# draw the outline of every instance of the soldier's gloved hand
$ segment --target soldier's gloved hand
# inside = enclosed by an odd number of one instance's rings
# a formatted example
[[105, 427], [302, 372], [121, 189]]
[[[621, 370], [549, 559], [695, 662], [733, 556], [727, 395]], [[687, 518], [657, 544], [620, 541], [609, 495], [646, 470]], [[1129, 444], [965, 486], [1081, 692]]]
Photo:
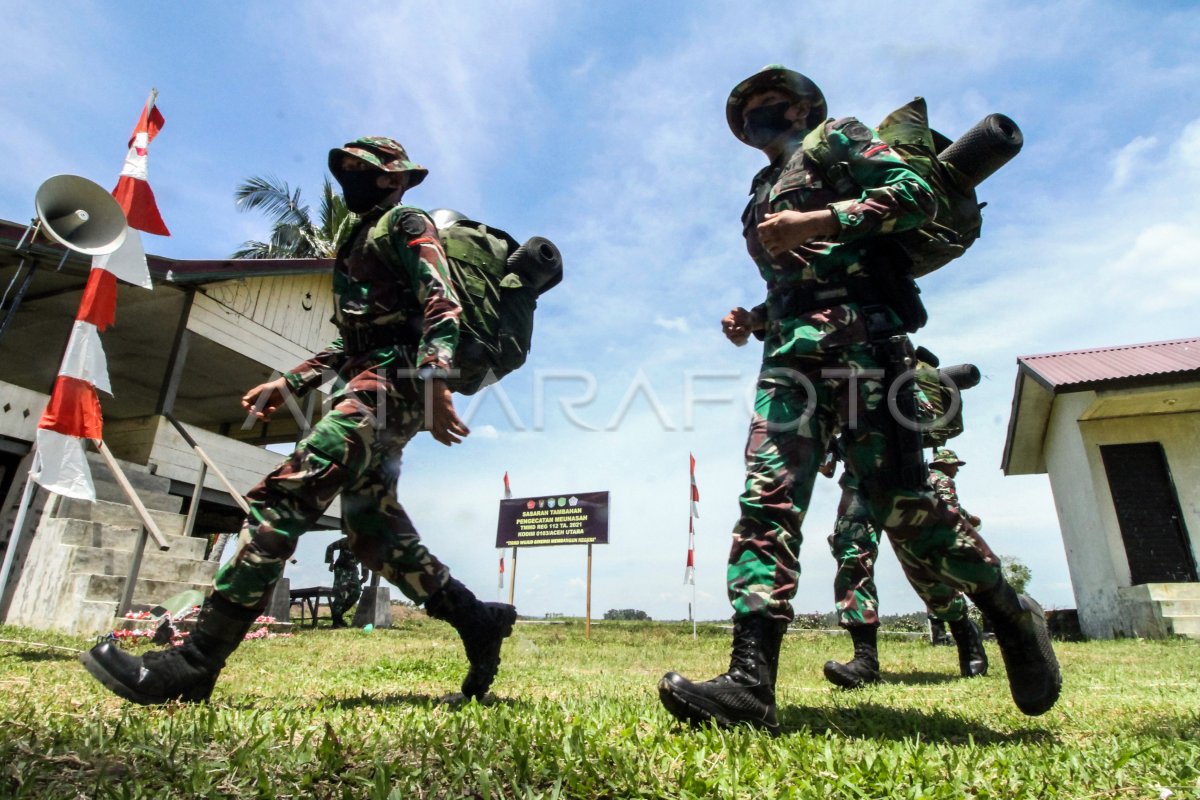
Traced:
[[762, 244], [772, 256], [778, 257], [808, 242], [818, 238], [832, 236], [838, 232], [840, 225], [836, 216], [830, 209], [805, 212], [790, 210], [767, 214], [762, 222], [758, 224], [757, 231]]
[[443, 379], [432, 379], [429, 383], [427, 401], [427, 422], [429, 431], [436, 440], [447, 446], [459, 443], [469, 434], [469, 430], [458, 416], [454, 407], [452, 393]]
[[258, 385], [247, 392], [241, 400], [242, 407], [248, 412], [253, 414], [260, 420], [267, 420], [285, 401], [288, 390], [286, 379], [281, 376], [275, 380]]

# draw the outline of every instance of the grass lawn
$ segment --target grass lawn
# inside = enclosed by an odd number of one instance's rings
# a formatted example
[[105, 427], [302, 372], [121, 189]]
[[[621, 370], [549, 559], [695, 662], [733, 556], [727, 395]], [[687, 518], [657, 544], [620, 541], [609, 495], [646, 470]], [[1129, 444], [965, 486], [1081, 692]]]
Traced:
[[[460, 645], [448, 626], [416, 615], [390, 630], [305, 630], [292, 637], [247, 642], [233, 655], [209, 705], [143, 708], [120, 701], [91, 680], [69, 651], [0, 642], [0, 796], [36, 798], [261, 797], [265, 798], [624, 797], [1049, 798], [1199, 798], [1200, 789], [1200, 643], [1131, 641], [1058, 644], [1066, 684], [1059, 704], [1044, 717], [1024, 718], [1011, 703], [997, 648], [989, 642], [992, 675], [969, 681], [958, 679], [955, 651], [897, 637], [880, 637], [886, 684], [854, 692], [837, 691], [822, 680], [821, 665], [828, 657], [848, 658], [849, 638], [802, 632], [785, 637], [778, 693], [784, 734], [681, 728], [659, 705], [655, 683], [668, 668], [706, 679], [728, 666], [729, 631], [702, 626], [697, 642], [683, 623], [602, 623], [586, 641], [582, 624], [520, 624], [505, 649], [495, 704], [455, 706], [438, 700], [456, 688], [466, 668]], [[84, 648], [87, 640], [1, 627], [0, 637]]]

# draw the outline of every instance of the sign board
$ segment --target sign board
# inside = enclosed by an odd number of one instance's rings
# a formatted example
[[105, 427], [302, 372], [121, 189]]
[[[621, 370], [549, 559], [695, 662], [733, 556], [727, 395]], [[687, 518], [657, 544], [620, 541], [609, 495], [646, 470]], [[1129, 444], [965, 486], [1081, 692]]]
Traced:
[[503, 499], [500, 503], [496, 543], [496, 548], [584, 544], [608, 544], [608, 527], [609, 493], [605, 491], [525, 498]]

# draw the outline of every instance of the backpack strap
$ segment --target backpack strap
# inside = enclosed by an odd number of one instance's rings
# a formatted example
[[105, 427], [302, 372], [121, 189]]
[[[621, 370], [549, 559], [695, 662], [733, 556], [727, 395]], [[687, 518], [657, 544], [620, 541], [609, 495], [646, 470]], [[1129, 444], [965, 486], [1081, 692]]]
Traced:
[[828, 182], [833, 189], [841, 194], [850, 193], [858, 186], [850, 173], [849, 165], [846, 161], [838, 159], [829, 140], [829, 131], [838, 129], [857, 120], [852, 117], [845, 117], [834, 120], [827, 120], [808, 133], [802, 141], [801, 153]]

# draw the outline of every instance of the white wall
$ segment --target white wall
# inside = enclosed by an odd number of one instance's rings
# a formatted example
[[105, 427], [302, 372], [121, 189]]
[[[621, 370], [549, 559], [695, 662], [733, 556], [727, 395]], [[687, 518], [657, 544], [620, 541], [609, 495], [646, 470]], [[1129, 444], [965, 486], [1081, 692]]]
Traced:
[[1135, 635], [1135, 625], [1126, 603], [1122, 603], [1120, 588], [1131, 586], [1130, 571], [1100, 451], [1100, 445], [1146, 442], [1162, 443], [1194, 554], [1200, 552], [1200, 461], [1200, 413], [1158, 414], [1079, 421], [1098, 399], [1095, 391], [1059, 395], [1054, 403], [1044, 445], [1047, 466], [1064, 541], [1081, 627], [1086, 636], [1097, 638]]

